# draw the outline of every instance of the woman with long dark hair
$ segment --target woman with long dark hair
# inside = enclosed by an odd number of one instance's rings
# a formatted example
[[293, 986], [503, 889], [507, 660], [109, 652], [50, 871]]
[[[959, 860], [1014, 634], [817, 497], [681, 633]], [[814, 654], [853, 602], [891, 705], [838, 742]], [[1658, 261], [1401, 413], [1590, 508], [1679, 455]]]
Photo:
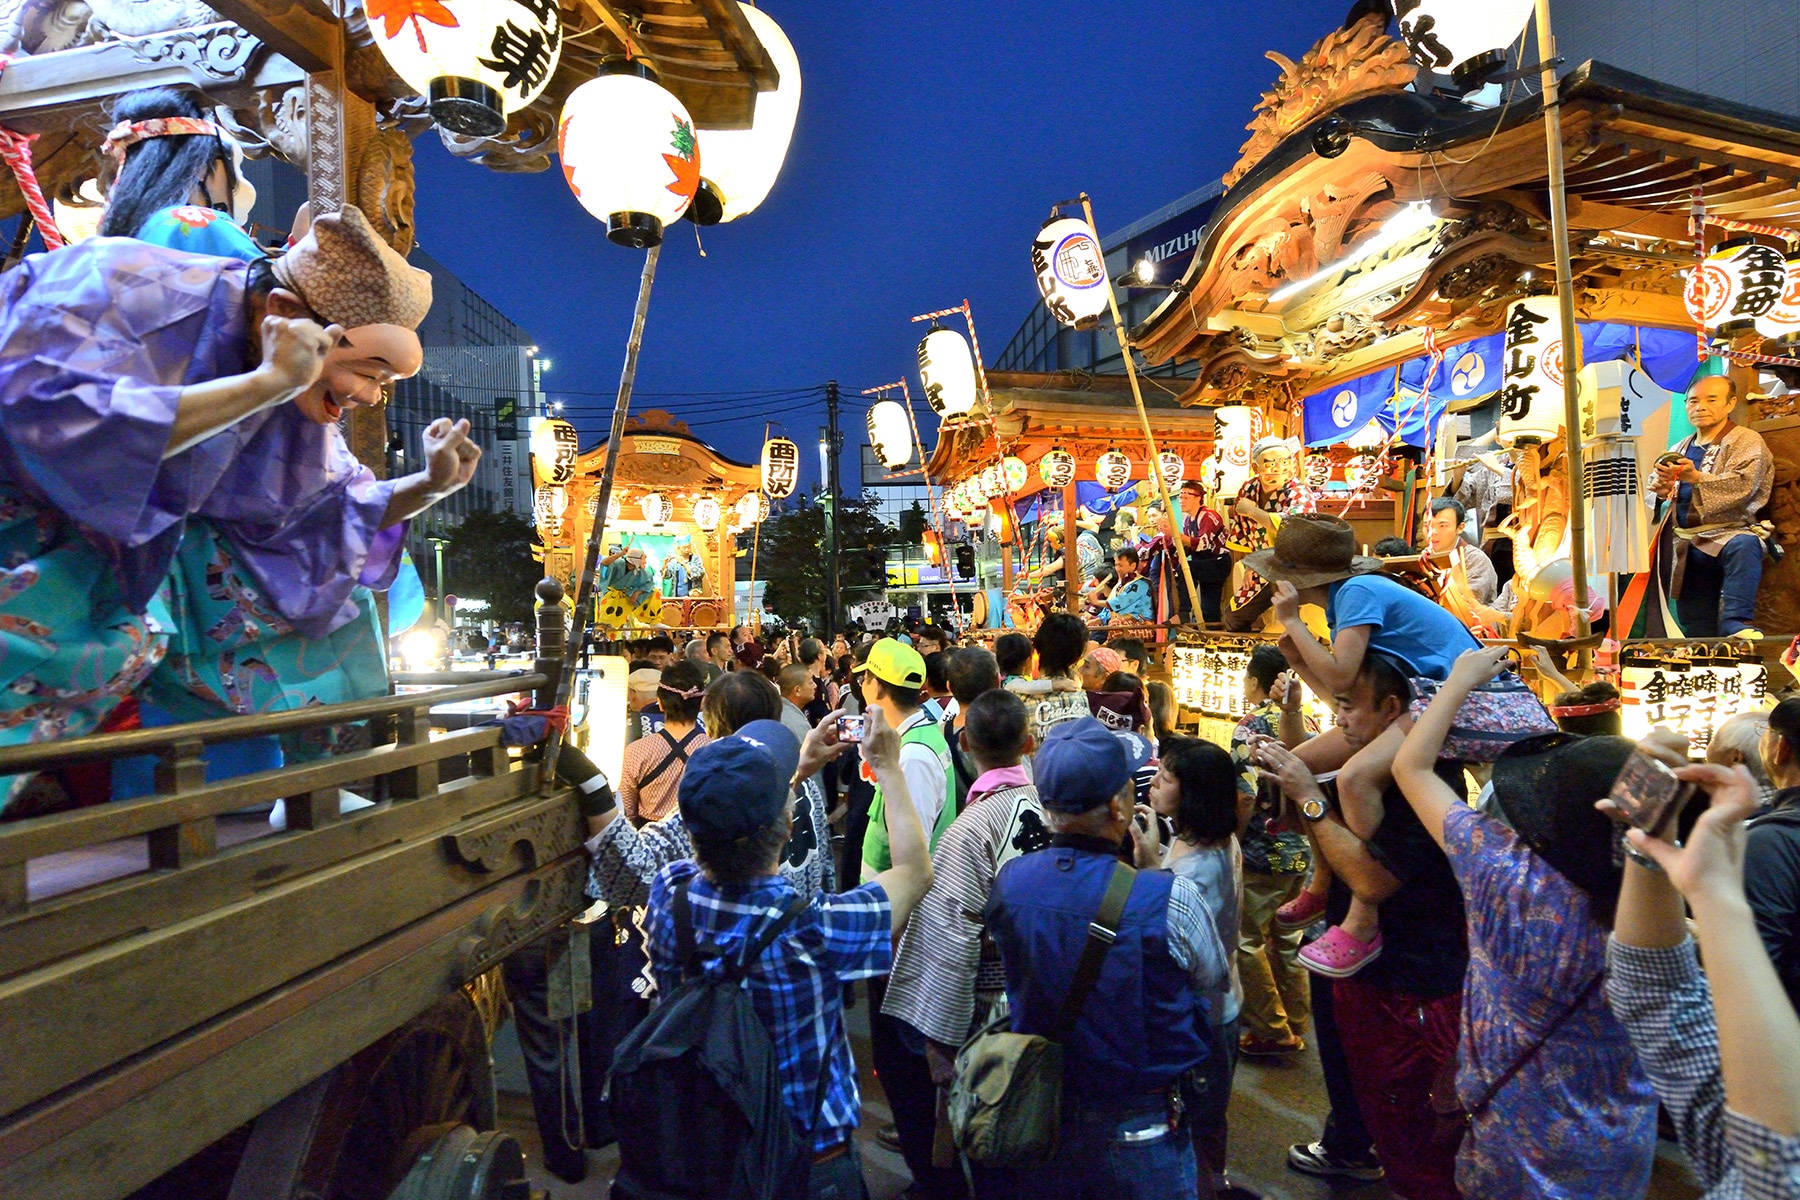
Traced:
[[[121, 163], [108, 191], [106, 208], [98, 229], [99, 236], [134, 236], [155, 213], [172, 206], [195, 205], [228, 213], [240, 221], [246, 219], [255, 192], [240, 175], [234, 143], [228, 143], [206, 117], [198, 94], [189, 89], [157, 86], [120, 95], [111, 110], [114, 123], [109, 140]], [[194, 133], [175, 132], [191, 125]]]

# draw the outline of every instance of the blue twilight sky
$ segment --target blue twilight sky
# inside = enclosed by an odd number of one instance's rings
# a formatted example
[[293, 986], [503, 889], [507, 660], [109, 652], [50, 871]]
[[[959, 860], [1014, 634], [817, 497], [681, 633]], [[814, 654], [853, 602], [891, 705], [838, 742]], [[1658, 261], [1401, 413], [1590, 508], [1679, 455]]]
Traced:
[[[668, 231], [650, 311], [632, 410], [667, 407], [727, 454], [753, 460], [769, 419], [805, 449], [802, 487], [813, 488], [823, 404], [819, 397], [752, 399], [722, 395], [842, 382], [847, 448], [862, 441], [861, 388], [909, 377], [916, 394], [914, 314], [971, 300], [985, 357], [994, 360], [1036, 299], [1027, 244], [1053, 201], [1089, 190], [1103, 235], [1215, 179], [1234, 162], [1257, 98], [1278, 74], [1265, 49], [1296, 57], [1345, 16], [1351, 0], [1067, 0], [901, 3], [890, 0], [769, 0], [763, 5], [793, 41], [804, 78], [798, 125], [780, 180], [756, 213], [702, 232], [707, 257], [699, 257], [689, 222]], [[618, 379], [642, 255], [606, 242], [603, 226], [581, 209], [556, 168], [537, 175], [505, 175], [452, 158], [430, 134], [417, 140], [419, 242], [535, 337], [554, 368], [545, 381], [591, 444], [602, 436]], [[855, 451], [847, 452], [846, 482], [855, 485]]]

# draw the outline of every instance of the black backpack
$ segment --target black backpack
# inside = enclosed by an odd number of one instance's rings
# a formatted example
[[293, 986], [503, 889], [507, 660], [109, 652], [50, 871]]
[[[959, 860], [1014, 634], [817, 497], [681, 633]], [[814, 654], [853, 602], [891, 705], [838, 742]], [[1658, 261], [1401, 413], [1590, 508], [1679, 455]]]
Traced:
[[[617, 1200], [805, 1200], [811, 1164], [810, 1143], [784, 1107], [774, 1046], [742, 982], [762, 954], [808, 905], [800, 898], [717, 979], [702, 975], [703, 960], [720, 956], [714, 947], [697, 947], [687, 891], [691, 876], [674, 885], [673, 908], [683, 978], [617, 1048], [608, 1085], [609, 1105], [620, 1146], [621, 1167], [609, 1194]], [[822, 1064], [815, 1114], [830, 1070], [829, 1060]]]

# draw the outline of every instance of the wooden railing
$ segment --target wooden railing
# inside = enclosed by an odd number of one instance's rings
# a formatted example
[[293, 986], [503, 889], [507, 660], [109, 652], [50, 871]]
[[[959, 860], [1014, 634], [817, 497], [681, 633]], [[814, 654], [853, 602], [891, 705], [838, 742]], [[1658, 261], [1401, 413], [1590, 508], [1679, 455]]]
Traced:
[[[155, 792], [148, 796], [0, 825], [0, 917], [28, 909], [27, 866], [30, 860], [117, 839], [147, 835], [150, 869], [177, 869], [211, 857], [217, 852], [216, 819], [222, 814], [278, 800], [285, 801], [289, 830], [320, 829], [338, 820], [339, 788], [371, 780], [378, 799], [404, 801], [435, 793], [444, 760], [466, 757], [470, 775], [489, 778], [499, 772], [504, 755], [498, 728], [478, 728], [432, 738], [431, 708], [530, 690], [547, 682], [541, 674], [491, 672], [482, 682], [430, 691], [259, 715], [108, 734], [0, 749], [0, 776], [88, 762], [151, 755], [157, 757]], [[202, 753], [210, 744], [366, 721], [377, 744], [365, 750], [208, 784]]]

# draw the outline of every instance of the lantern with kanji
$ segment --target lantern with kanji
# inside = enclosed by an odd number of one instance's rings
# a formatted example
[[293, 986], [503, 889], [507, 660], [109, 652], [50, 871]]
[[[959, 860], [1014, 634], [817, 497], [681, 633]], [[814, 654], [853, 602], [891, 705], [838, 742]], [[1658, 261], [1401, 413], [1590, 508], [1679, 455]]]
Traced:
[[1757, 319], [1769, 315], [1781, 305], [1788, 290], [1788, 264], [1782, 252], [1748, 237], [1721, 243], [1692, 271], [1683, 297], [1689, 314], [1699, 326], [1724, 337], [1754, 329]]
[[599, 76], [572, 90], [565, 102], [558, 130], [558, 147], [565, 178], [582, 206], [596, 218], [607, 221], [609, 240], [642, 249], [660, 243], [665, 226], [685, 213], [699, 185], [701, 164], [693, 120], [681, 102], [657, 82], [654, 71], [640, 59], [607, 63]]
[[925, 397], [934, 412], [945, 417], [964, 416], [973, 409], [977, 398], [977, 374], [968, 341], [954, 330], [934, 326], [917, 346], [917, 360]]
[[530, 442], [534, 477], [541, 484], [565, 485], [572, 479], [579, 448], [578, 433], [572, 424], [559, 418], [550, 418], [539, 421], [532, 433]]
[[566, 490], [560, 486], [547, 484], [538, 487], [533, 497], [537, 528], [544, 539], [559, 537], [562, 532], [562, 519], [567, 503]]
[[1039, 474], [1046, 486], [1059, 490], [1074, 482], [1077, 470], [1077, 463], [1072, 454], [1065, 450], [1057, 449], [1047, 452], [1039, 461]]
[[758, 524], [767, 517], [769, 510], [769, 499], [760, 492], [749, 492], [739, 500], [734, 509], [737, 519], [737, 523], [740, 528], [747, 528]]
[[1521, 441], [1528, 443], [1548, 441], [1558, 435], [1563, 425], [1565, 360], [1558, 299], [1551, 295], [1516, 300], [1509, 308], [1505, 326], [1505, 346], [1497, 426], [1500, 443], [1509, 447]]
[[673, 505], [666, 497], [659, 493], [649, 493], [642, 498], [640, 505], [644, 519], [654, 526], [665, 525], [672, 513]]
[[1068, 217], [1051, 217], [1039, 231], [1032, 245], [1032, 261], [1040, 293], [1048, 310], [1060, 323], [1082, 330], [1093, 328], [1108, 305], [1109, 288], [1104, 256], [1098, 237], [1084, 221]]
[[698, 528], [706, 532], [713, 532], [717, 527], [721, 518], [721, 507], [717, 499], [710, 496], [704, 496], [694, 502], [693, 509], [693, 521]]
[[911, 463], [914, 450], [910, 419], [901, 404], [892, 400], [879, 400], [869, 409], [866, 420], [871, 449], [882, 465], [890, 470], [897, 470]]
[[1180, 453], [1170, 450], [1159, 452], [1158, 459], [1159, 469], [1165, 484], [1170, 490], [1176, 488], [1184, 481], [1186, 465], [1184, 458]]
[[1130, 459], [1122, 452], [1115, 448], [1102, 453], [1096, 461], [1096, 480], [1110, 492], [1114, 492], [1125, 486], [1130, 481], [1132, 465]]
[[1755, 318], [1756, 331], [1764, 337], [1787, 342], [1800, 338], [1800, 255], [1790, 255], [1785, 261], [1785, 283], [1782, 297], [1766, 311]]
[[559, 5], [553, 0], [368, 0], [364, 7], [369, 35], [397, 76], [428, 101], [433, 120], [453, 133], [474, 137], [494, 137], [504, 131], [508, 115], [533, 103], [556, 72], [562, 46]]
[[790, 438], [770, 438], [764, 445], [761, 458], [761, 472], [762, 490], [771, 499], [782, 499], [792, 494], [797, 484], [800, 457], [798, 447]]

